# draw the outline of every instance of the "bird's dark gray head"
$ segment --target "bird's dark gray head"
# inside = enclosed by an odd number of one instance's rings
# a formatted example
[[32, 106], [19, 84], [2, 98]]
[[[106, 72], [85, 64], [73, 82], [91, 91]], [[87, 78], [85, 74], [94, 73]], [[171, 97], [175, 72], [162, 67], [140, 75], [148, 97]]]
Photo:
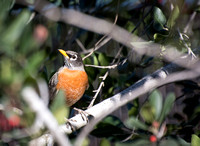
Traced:
[[64, 56], [64, 67], [66, 67], [72, 70], [83, 70], [84, 72], [84, 65], [81, 57], [77, 52], [71, 51], [65, 51], [61, 49], [59, 49], [60, 53]]

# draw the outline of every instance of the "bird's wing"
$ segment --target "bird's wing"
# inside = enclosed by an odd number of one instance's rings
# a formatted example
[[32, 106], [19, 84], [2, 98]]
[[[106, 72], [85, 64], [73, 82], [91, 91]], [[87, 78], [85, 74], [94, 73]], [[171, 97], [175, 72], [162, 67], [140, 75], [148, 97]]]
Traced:
[[58, 72], [56, 72], [51, 78], [49, 81], [49, 106], [58, 92], [57, 88], [56, 87], [56, 86], [58, 82]]

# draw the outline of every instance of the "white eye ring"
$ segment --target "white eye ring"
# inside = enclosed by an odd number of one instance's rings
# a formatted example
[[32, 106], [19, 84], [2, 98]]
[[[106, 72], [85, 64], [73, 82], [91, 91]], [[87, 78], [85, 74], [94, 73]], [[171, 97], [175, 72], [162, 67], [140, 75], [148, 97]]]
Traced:
[[73, 60], [77, 60], [77, 55], [76, 54], [74, 55], [71, 57], [70, 56], [70, 60], [75, 61]]

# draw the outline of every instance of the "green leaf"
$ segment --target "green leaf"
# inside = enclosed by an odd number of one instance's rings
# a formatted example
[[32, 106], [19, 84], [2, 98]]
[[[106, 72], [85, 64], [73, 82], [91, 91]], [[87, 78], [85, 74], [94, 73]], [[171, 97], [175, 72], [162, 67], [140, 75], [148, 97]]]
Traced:
[[89, 146], [90, 142], [89, 138], [88, 138], [84, 139], [84, 140], [81, 146]]
[[63, 91], [59, 91], [59, 93], [58, 93], [50, 107], [50, 108], [52, 112], [59, 124], [63, 124], [65, 121], [65, 119], [63, 118], [68, 117], [69, 113], [69, 109], [66, 105], [66, 103], [64, 93]]
[[161, 115], [159, 119], [160, 124], [164, 119], [166, 116], [170, 111], [173, 106], [173, 104], [175, 100], [175, 95], [173, 93], [169, 93], [165, 100], [164, 105], [162, 110]]
[[140, 112], [141, 115], [144, 120], [145, 121], [149, 123], [153, 123], [151, 122], [155, 121], [155, 117], [156, 109], [148, 102], [144, 104], [141, 109]]
[[166, 139], [162, 140], [159, 145], [160, 146], [179, 146], [178, 142], [175, 140], [171, 138], [167, 139], [166, 141]]
[[30, 53], [34, 48], [38, 48], [37, 45], [37, 44], [33, 36], [32, 32], [32, 28], [28, 26], [29, 27], [26, 27], [23, 31], [23, 33], [20, 37], [19, 48], [19, 52], [17, 53], [20, 53], [22, 55], [26, 55]]
[[28, 21], [30, 16], [30, 12], [25, 10], [23, 11], [22, 11], [20, 15], [11, 23], [3, 33], [2, 35], [3, 37], [2, 39], [5, 44], [9, 46], [3, 49], [8, 53], [12, 53], [10, 49], [7, 48], [12, 47], [10, 48], [14, 47], [13, 44], [14, 46], [17, 40], [18, 40], [24, 29], [27, 24]]
[[180, 14], [179, 7], [176, 5], [173, 10], [167, 22], [167, 26], [170, 28], [174, 26], [175, 22], [179, 15]]
[[2, 12], [10, 10], [13, 6], [15, 2], [15, 0], [1, 0], [0, 8], [0, 12]]
[[29, 57], [28, 62], [26, 65], [26, 67], [25, 67], [28, 72], [28, 74], [30, 74], [32, 76], [36, 76], [37, 73], [39, 69], [39, 66], [42, 64], [40, 63], [44, 60], [45, 52], [43, 51], [39, 51], [41, 52], [38, 52]]
[[153, 14], [154, 20], [156, 23], [160, 23], [161, 25], [165, 25], [166, 21], [166, 18], [163, 13], [161, 9], [157, 7], [154, 8], [154, 13]]
[[131, 116], [136, 116], [137, 115], [139, 111], [138, 112], [138, 107], [133, 106], [133, 108], [132, 106], [130, 110], [129, 108], [128, 115]]
[[193, 134], [192, 137], [191, 142], [191, 146], [200, 146], [200, 139], [197, 135]]
[[159, 120], [158, 119], [161, 113], [162, 109], [162, 105], [163, 99], [160, 93], [161, 92], [159, 92], [156, 90], [152, 92], [149, 98], [149, 102], [151, 106], [155, 109], [155, 120]]
[[108, 61], [106, 56], [102, 53], [100, 53], [98, 57], [98, 59], [100, 63], [102, 66], [106, 66], [109, 65], [109, 61]]
[[111, 146], [110, 142], [106, 139], [104, 138], [103, 138], [100, 143], [100, 146]]
[[153, 25], [154, 29], [158, 31], [158, 32], [163, 34], [166, 35], [170, 32], [169, 31], [168, 28], [164, 27], [166, 23], [166, 19], [164, 15], [161, 10], [161, 8], [160, 10], [157, 6], [156, 8], [155, 6], [153, 16], [154, 20]]
[[1, 62], [0, 66], [1, 70], [0, 71], [0, 76], [1, 74], [0, 79], [1, 83], [7, 83], [7, 84], [11, 82], [13, 79], [12, 64], [11, 60], [5, 57], [0, 58], [4, 61], [2, 62]]
[[114, 126], [120, 126], [124, 124], [120, 121], [120, 119], [114, 116], [108, 116], [101, 122], [105, 123], [110, 124]]
[[179, 145], [184, 146], [191, 146], [191, 144], [187, 142], [183, 139], [179, 137], [176, 138], [176, 139], [179, 144]]
[[[101, 53], [98, 55], [98, 60], [101, 66], [108, 66], [109, 64], [108, 58], [105, 54]], [[100, 71], [100, 75], [105, 74], [105, 72], [108, 70], [106, 69], [101, 69]]]
[[[126, 27], [126, 29], [130, 32], [132, 32], [134, 30], [135, 26], [133, 22], [129, 21], [128, 21], [125, 27]], [[137, 29], [136, 30], [137, 32]], [[135, 32], [134, 31], [134, 33], [135, 33]]]
[[126, 126], [132, 129], [135, 128], [146, 130], [148, 130], [148, 126], [144, 124], [144, 123], [140, 121], [136, 118], [134, 117], [132, 117], [128, 119], [125, 124]]
[[99, 65], [98, 59], [97, 59], [96, 55], [93, 55], [93, 60], [94, 64], [93, 62], [94, 65]]
[[165, 36], [165, 34], [155, 33], [153, 37], [154, 37], [154, 40], [157, 44], [157, 42], [161, 42], [161, 43], [166, 40], [167, 36], [168, 37], [167, 33]]

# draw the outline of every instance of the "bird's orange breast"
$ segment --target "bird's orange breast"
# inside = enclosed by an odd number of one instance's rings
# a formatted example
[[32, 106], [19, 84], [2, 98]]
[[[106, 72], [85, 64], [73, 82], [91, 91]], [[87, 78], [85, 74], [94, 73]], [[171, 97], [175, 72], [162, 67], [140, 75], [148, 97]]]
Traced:
[[85, 91], [88, 85], [88, 77], [85, 71], [75, 70], [70, 70], [67, 68], [65, 68], [60, 71], [59, 70], [58, 77], [58, 83], [56, 87], [58, 90], [60, 89], [64, 91], [66, 96], [66, 102], [68, 106], [70, 106], [74, 104], [81, 98]]

